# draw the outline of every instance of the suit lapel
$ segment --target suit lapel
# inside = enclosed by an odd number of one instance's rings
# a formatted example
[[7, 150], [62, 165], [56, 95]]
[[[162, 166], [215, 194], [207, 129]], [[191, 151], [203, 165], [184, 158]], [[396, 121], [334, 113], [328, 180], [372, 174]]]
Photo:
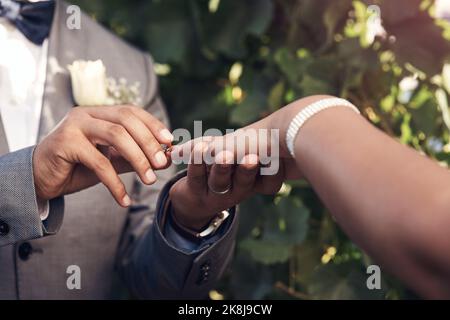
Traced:
[[46, 78], [38, 138], [38, 143], [57, 125], [74, 105], [71, 89], [70, 76], [67, 69], [67, 65], [77, 59], [79, 52], [76, 52], [75, 47], [83, 42], [75, 41], [74, 32], [82, 33], [77, 30], [69, 30], [66, 25], [65, 16], [66, 4], [62, 1], [56, 1], [55, 13], [49, 38]]

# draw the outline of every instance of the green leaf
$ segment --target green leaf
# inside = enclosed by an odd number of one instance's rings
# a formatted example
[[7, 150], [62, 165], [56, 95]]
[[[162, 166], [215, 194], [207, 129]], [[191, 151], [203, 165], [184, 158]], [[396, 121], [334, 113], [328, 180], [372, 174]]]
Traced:
[[322, 80], [315, 78], [309, 74], [305, 74], [300, 84], [300, 87], [304, 96], [307, 96], [319, 94], [333, 94], [334, 89], [333, 88], [333, 87], [326, 82]]
[[169, 63], [171, 62], [180, 63], [187, 53], [189, 41], [189, 32], [187, 31], [191, 27], [185, 21], [181, 20], [182, 21], [166, 21], [156, 24], [149, 25], [146, 31], [146, 36], [149, 47], [152, 48], [152, 54], [157, 61], [163, 63]]
[[299, 201], [294, 198], [289, 197], [287, 198], [282, 198], [278, 204], [266, 209], [266, 220], [264, 226], [263, 240], [268, 242], [285, 244], [290, 245], [299, 244], [303, 242], [307, 235], [308, 229], [308, 221], [310, 214], [308, 209]]
[[436, 124], [439, 113], [437, 107], [437, 103], [434, 95], [430, 92], [428, 88], [422, 86], [418, 91], [413, 97], [409, 105], [409, 111], [412, 116], [412, 123], [414, 127], [417, 131], [421, 131], [427, 135], [433, 135], [436, 130]]
[[244, 56], [246, 52], [245, 40], [250, 35], [258, 36], [264, 32], [272, 19], [273, 9], [273, 5], [271, 0], [248, 0], [246, 1], [222, 1], [217, 12], [206, 15], [202, 19], [205, 40], [208, 47], [217, 52], [222, 53], [231, 58], [238, 59]]
[[246, 70], [243, 74], [240, 83], [244, 93], [244, 97], [243, 101], [234, 107], [231, 113], [230, 120], [233, 124], [243, 126], [260, 119], [266, 110], [267, 104], [267, 99], [269, 83], [263, 76], [253, 71]]
[[438, 103], [439, 108], [441, 111], [443, 120], [448, 129], [450, 130], [450, 112], [448, 102], [447, 95], [444, 90], [440, 89], [438, 89], [435, 94], [436, 95], [436, 99]]
[[254, 260], [263, 264], [269, 265], [273, 264], [286, 262], [289, 258], [291, 254], [292, 247], [288, 245], [284, 244], [279, 244], [266, 241], [257, 240], [249, 238], [245, 240], [240, 243], [240, 248], [248, 251]]
[[281, 47], [274, 55], [274, 60], [291, 85], [295, 86], [298, 82], [302, 74], [302, 63], [287, 47]]
[[412, 131], [410, 126], [411, 116], [412, 115], [408, 114], [404, 116], [403, 121], [400, 128], [401, 132], [401, 134], [400, 141], [404, 144], [408, 144], [412, 139]]
[[285, 89], [285, 85], [283, 81], [279, 81], [278, 83], [273, 86], [269, 94], [268, 100], [268, 104], [271, 111], [275, 111], [282, 107], [283, 106]]

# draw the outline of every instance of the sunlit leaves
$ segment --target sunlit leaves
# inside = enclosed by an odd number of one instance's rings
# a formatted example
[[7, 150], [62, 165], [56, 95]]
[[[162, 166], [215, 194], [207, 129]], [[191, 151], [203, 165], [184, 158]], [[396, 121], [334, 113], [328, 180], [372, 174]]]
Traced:
[[443, 120], [448, 129], [450, 130], [450, 114], [447, 96], [446, 92], [442, 89], [437, 89], [435, 95], [436, 95], [436, 99], [438, 103], [439, 108], [442, 113]]

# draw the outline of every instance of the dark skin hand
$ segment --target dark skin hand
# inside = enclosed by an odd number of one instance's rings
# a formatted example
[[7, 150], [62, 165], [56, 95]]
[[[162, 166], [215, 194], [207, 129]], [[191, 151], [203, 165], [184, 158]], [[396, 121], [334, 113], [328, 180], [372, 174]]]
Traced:
[[[215, 155], [214, 148], [232, 136], [228, 135], [224, 137], [206, 137], [190, 141], [182, 145], [173, 147], [173, 153], [188, 154], [191, 159], [188, 169], [187, 177], [180, 180], [173, 186], [170, 192], [170, 197], [173, 203], [174, 214], [178, 221], [186, 227], [195, 230], [201, 229], [221, 211], [233, 207], [254, 194], [276, 194], [282, 186], [283, 181], [289, 178], [299, 177], [299, 171], [287, 169], [294, 167], [292, 159], [286, 158], [282, 159], [278, 173], [274, 175], [260, 175], [261, 164], [259, 156], [246, 150], [242, 153], [243, 157], [239, 159], [235, 158], [238, 150], [223, 148]], [[205, 162], [208, 152], [214, 156], [214, 164], [208, 166]], [[231, 187], [230, 193], [222, 194], [216, 194], [211, 190], [224, 191]], [[201, 164], [193, 164], [195, 158], [203, 160]], [[236, 134], [242, 134], [242, 130]]]
[[[450, 298], [450, 239], [449, 235], [450, 217], [450, 171], [412, 149], [401, 144], [373, 126], [361, 116], [346, 107], [335, 107], [321, 112], [309, 119], [299, 131], [294, 144], [295, 166], [309, 182], [333, 215], [337, 222], [353, 241], [359, 245], [381, 265], [383, 270], [391, 272], [420, 294], [428, 298]], [[280, 128], [280, 154], [288, 155], [284, 137], [291, 121], [298, 112], [315, 101], [331, 97], [327, 96], [312, 96], [296, 101], [259, 122], [248, 127]]]

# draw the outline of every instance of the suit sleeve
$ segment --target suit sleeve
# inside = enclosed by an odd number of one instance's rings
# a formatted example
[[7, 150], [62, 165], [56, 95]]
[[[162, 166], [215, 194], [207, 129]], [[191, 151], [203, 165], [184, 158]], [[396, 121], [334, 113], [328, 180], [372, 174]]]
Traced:
[[64, 204], [63, 197], [50, 201], [49, 216], [45, 222], [41, 221], [37, 204], [34, 184], [33, 173], [32, 159], [34, 147], [28, 148], [4, 155], [0, 157], [0, 246], [10, 245], [17, 242], [30, 240], [53, 234], [57, 232], [62, 222], [64, 210]]
[[[177, 247], [165, 237], [161, 220], [171, 186], [182, 177], [183, 173], [175, 175], [175, 168], [171, 167], [166, 170], [157, 172], [158, 182], [151, 186], [146, 186], [136, 179], [133, 195], [133, 207], [130, 211], [128, 221], [121, 240], [117, 262], [118, 271], [133, 295], [138, 298], [145, 299], [198, 299], [207, 298], [209, 292], [216, 284], [231, 258], [234, 246], [237, 223], [234, 213], [225, 233], [218, 240], [211, 244], [193, 252], [187, 252]], [[168, 119], [163, 105], [155, 89], [152, 101], [147, 110], [168, 125]], [[150, 68], [148, 73], [153, 75], [152, 84], [156, 87], [156, 77]]]

